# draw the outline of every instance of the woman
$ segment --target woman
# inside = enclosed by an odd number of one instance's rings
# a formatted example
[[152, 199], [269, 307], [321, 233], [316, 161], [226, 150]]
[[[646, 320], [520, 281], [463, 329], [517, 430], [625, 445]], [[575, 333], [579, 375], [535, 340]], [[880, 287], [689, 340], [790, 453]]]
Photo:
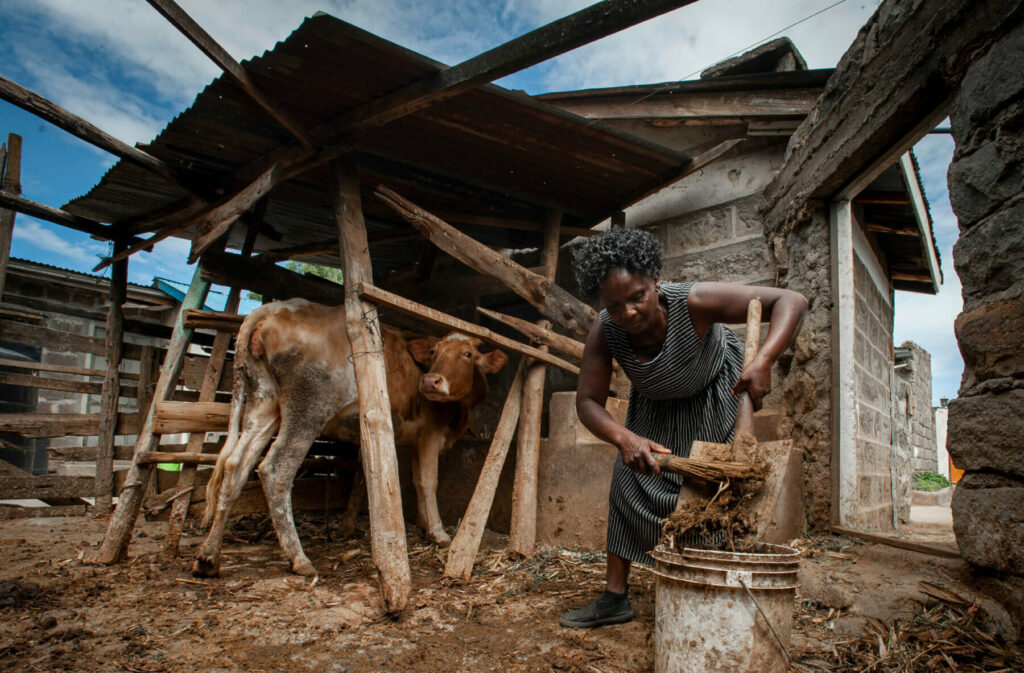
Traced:
[[[561, 616], [560, 624], [570, 627], [589, 627], [629, 621], [634, 617], [626, 589], [631, 563], [652, 564], [648, 554], [659, 538], [661, 521], [674, 510], [682, 480], [674, 474], [661, 474], [655, 453], [688, 457], [692, 441], [731, 442], [739, 392], [748, 391], [757, 410], [769, 390], [771, 365], [796, 336], [808, 303], [801, 294], [783, 289], [720, 283], [660, 283], [661, 249], [652, 236], [640, 230], [616, 228], [585, 242], [574, 256], [575, 272], [584, 294], [599, 294], [604, 307], [587, 336], [577, 391], [577, 410], [580, 420], [594, 434], [618, 448], [609, 498], [606, 591], [597, 601]], [[721, 323], [744, 324], [750, 299], [761, 299], [763, 316], [771, 326], [756, 358], [743, 370], [743, 349], [734, 333]], [[614, 358], [632, 382], [625, 426], [616, 422], [605, 409]]]

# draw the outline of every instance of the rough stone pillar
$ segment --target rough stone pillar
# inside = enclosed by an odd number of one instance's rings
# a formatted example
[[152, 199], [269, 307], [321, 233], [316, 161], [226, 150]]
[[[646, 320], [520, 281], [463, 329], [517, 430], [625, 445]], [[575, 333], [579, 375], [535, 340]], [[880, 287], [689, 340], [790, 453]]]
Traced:
[[952, 497], [954, 528], [963, 557], [974, 565], [990, 571], [989, 586], [1015, 614], [1018, 624], [1024, 622], [1024, 70], [1020, 56], [1024, 53], [1024, 24], [1019, 20], [1008, 33], [993, 36], [990, 46], [969, 64], [951, 103], [950, 117], [956, 148], [948, 176], [951, 203], [959, 222], [960, 237], [954, 249], [954, 262], [963, 286], [964, 310], [956, 320], [956, 335], [966, 365], [959, 398], [950, 404], [947, 446], [955, 463], [967, 471]]

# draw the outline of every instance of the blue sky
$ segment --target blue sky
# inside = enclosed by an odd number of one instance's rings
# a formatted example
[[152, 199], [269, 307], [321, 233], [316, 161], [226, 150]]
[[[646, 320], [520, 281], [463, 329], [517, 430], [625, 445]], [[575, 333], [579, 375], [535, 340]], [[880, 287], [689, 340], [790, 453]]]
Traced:
[[[220, 72], [216, 67], [143, 0], [4, 0], [0, 5], [0, 74], [48, 98], [127, 143], [148, 142]], [[721, 3], [703, 0], [499, 81], [501, 85], [532, 93], [695, 78], [701, 69], [780, 34], [792, 39], [812, 68], [833, 67], [876, 7], [876, 0], [736, 0], [726, 10]], [[221, 0], [177, 0], [238, 61], [268, 50], [316, 11], [325, 11], [392, 41], [451, 65], [590, 4], [587, 0], [449, 0], [443, 3], [406, 0]], [[917, 148], [947, 282], [938, 297], [897, 293], [896, 344], [911, 338], [933, 353], [934, 398], [955, 396], [962, 366], [951, 327], [960, 307], [960, 287], [953, 270], [951, 249], [958, 230], [948, 205], [945, 177], [953, 146], [949, 136], [928, 136]], [[57, 207], [94, 186], [115, 158], [0, 100], [0, 134], [17, 133], [23, 137], [22, 190], [26, 198]], [[11, 255], [87, 272], [109, 251], [107, 244], [55, 225], [17, 215]], [[155, 275], [187, 283], [193, 270], [184, 264], [189, 244], [176, 238], [158, 244], [153, 252], [133, 255], [128, 269], [131, 282], [149, 285]], [[210, 305], [224, 302], [214, 294]]]

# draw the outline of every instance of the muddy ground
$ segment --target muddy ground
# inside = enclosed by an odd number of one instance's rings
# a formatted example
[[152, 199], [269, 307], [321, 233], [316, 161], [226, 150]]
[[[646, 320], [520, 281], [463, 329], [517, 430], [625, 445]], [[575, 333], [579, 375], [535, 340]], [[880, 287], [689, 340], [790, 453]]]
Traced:
[[[526, 562], [505, 558], [503, 537], [487, 533], [472, 581], [460, 585], [442, 579], [444, 554], [410, 527], [409, 540], [414, 590], [408, 611], [394, 618], [382, 612], [365, 527], [352, 538], [339, 540], [323, 517], [303, 516], [299, 529], [308, 554], [321, 573], [315, 580], [291, 575], [278, 552], [272, 530], [264, 517], [249, 517], [236, 523], [226, 543], [221, 578], [197, 581], [189, 574], [191, 551], [200, 540], [198, 533], [186, 534], [181, 558], [173, 563], [161, 563], [156, 557], [165, 523], [139, 522], [127, 563], [110, 567], [84, 565], [80, 559], [101, 541], [107, 522], [86, 517], [0, 521], [0, 671], [128, 671], [132, 673], [215, 671], [364, 673], [377, 671], [454, 672], [484, 671], [601, 673], [653, 671], [653, 579], [645, 568], [635, 571], [631, 592], [637, 619], [631, 623], [586, 631], [564, 629], [556, 623], [562, 611], [591, 601], [603, 587], [604, 559], [600, 554], [545, 549]], [[919, 591], [918, 581], [933, 582], [973, 599], [974, 595], [963, 583], [964, 563], [830, 535], [798, 542], [805, 553], [801, 569], [802, 588], [796, 600], [792, 656], [796, 661], [828, 662], [834, 643], [860, 636], [872, 618], [884, 622], [922, 610], [930, 599]]]

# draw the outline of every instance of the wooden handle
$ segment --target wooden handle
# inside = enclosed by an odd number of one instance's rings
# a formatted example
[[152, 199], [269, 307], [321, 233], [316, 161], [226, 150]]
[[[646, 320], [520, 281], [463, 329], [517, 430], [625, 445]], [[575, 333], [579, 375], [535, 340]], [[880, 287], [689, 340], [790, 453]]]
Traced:
[[[744, 369], [751, 363], [756, 356], [759, 348], [762, 308], [760, 300], [755, 298], [750, 301], [748, 306], [743, 365]], [[737, 413], [734, 428], [734, 441], [742, 434], [753, 435], [753, 403], [748, 392], [744, 391], [739, 395]]]

